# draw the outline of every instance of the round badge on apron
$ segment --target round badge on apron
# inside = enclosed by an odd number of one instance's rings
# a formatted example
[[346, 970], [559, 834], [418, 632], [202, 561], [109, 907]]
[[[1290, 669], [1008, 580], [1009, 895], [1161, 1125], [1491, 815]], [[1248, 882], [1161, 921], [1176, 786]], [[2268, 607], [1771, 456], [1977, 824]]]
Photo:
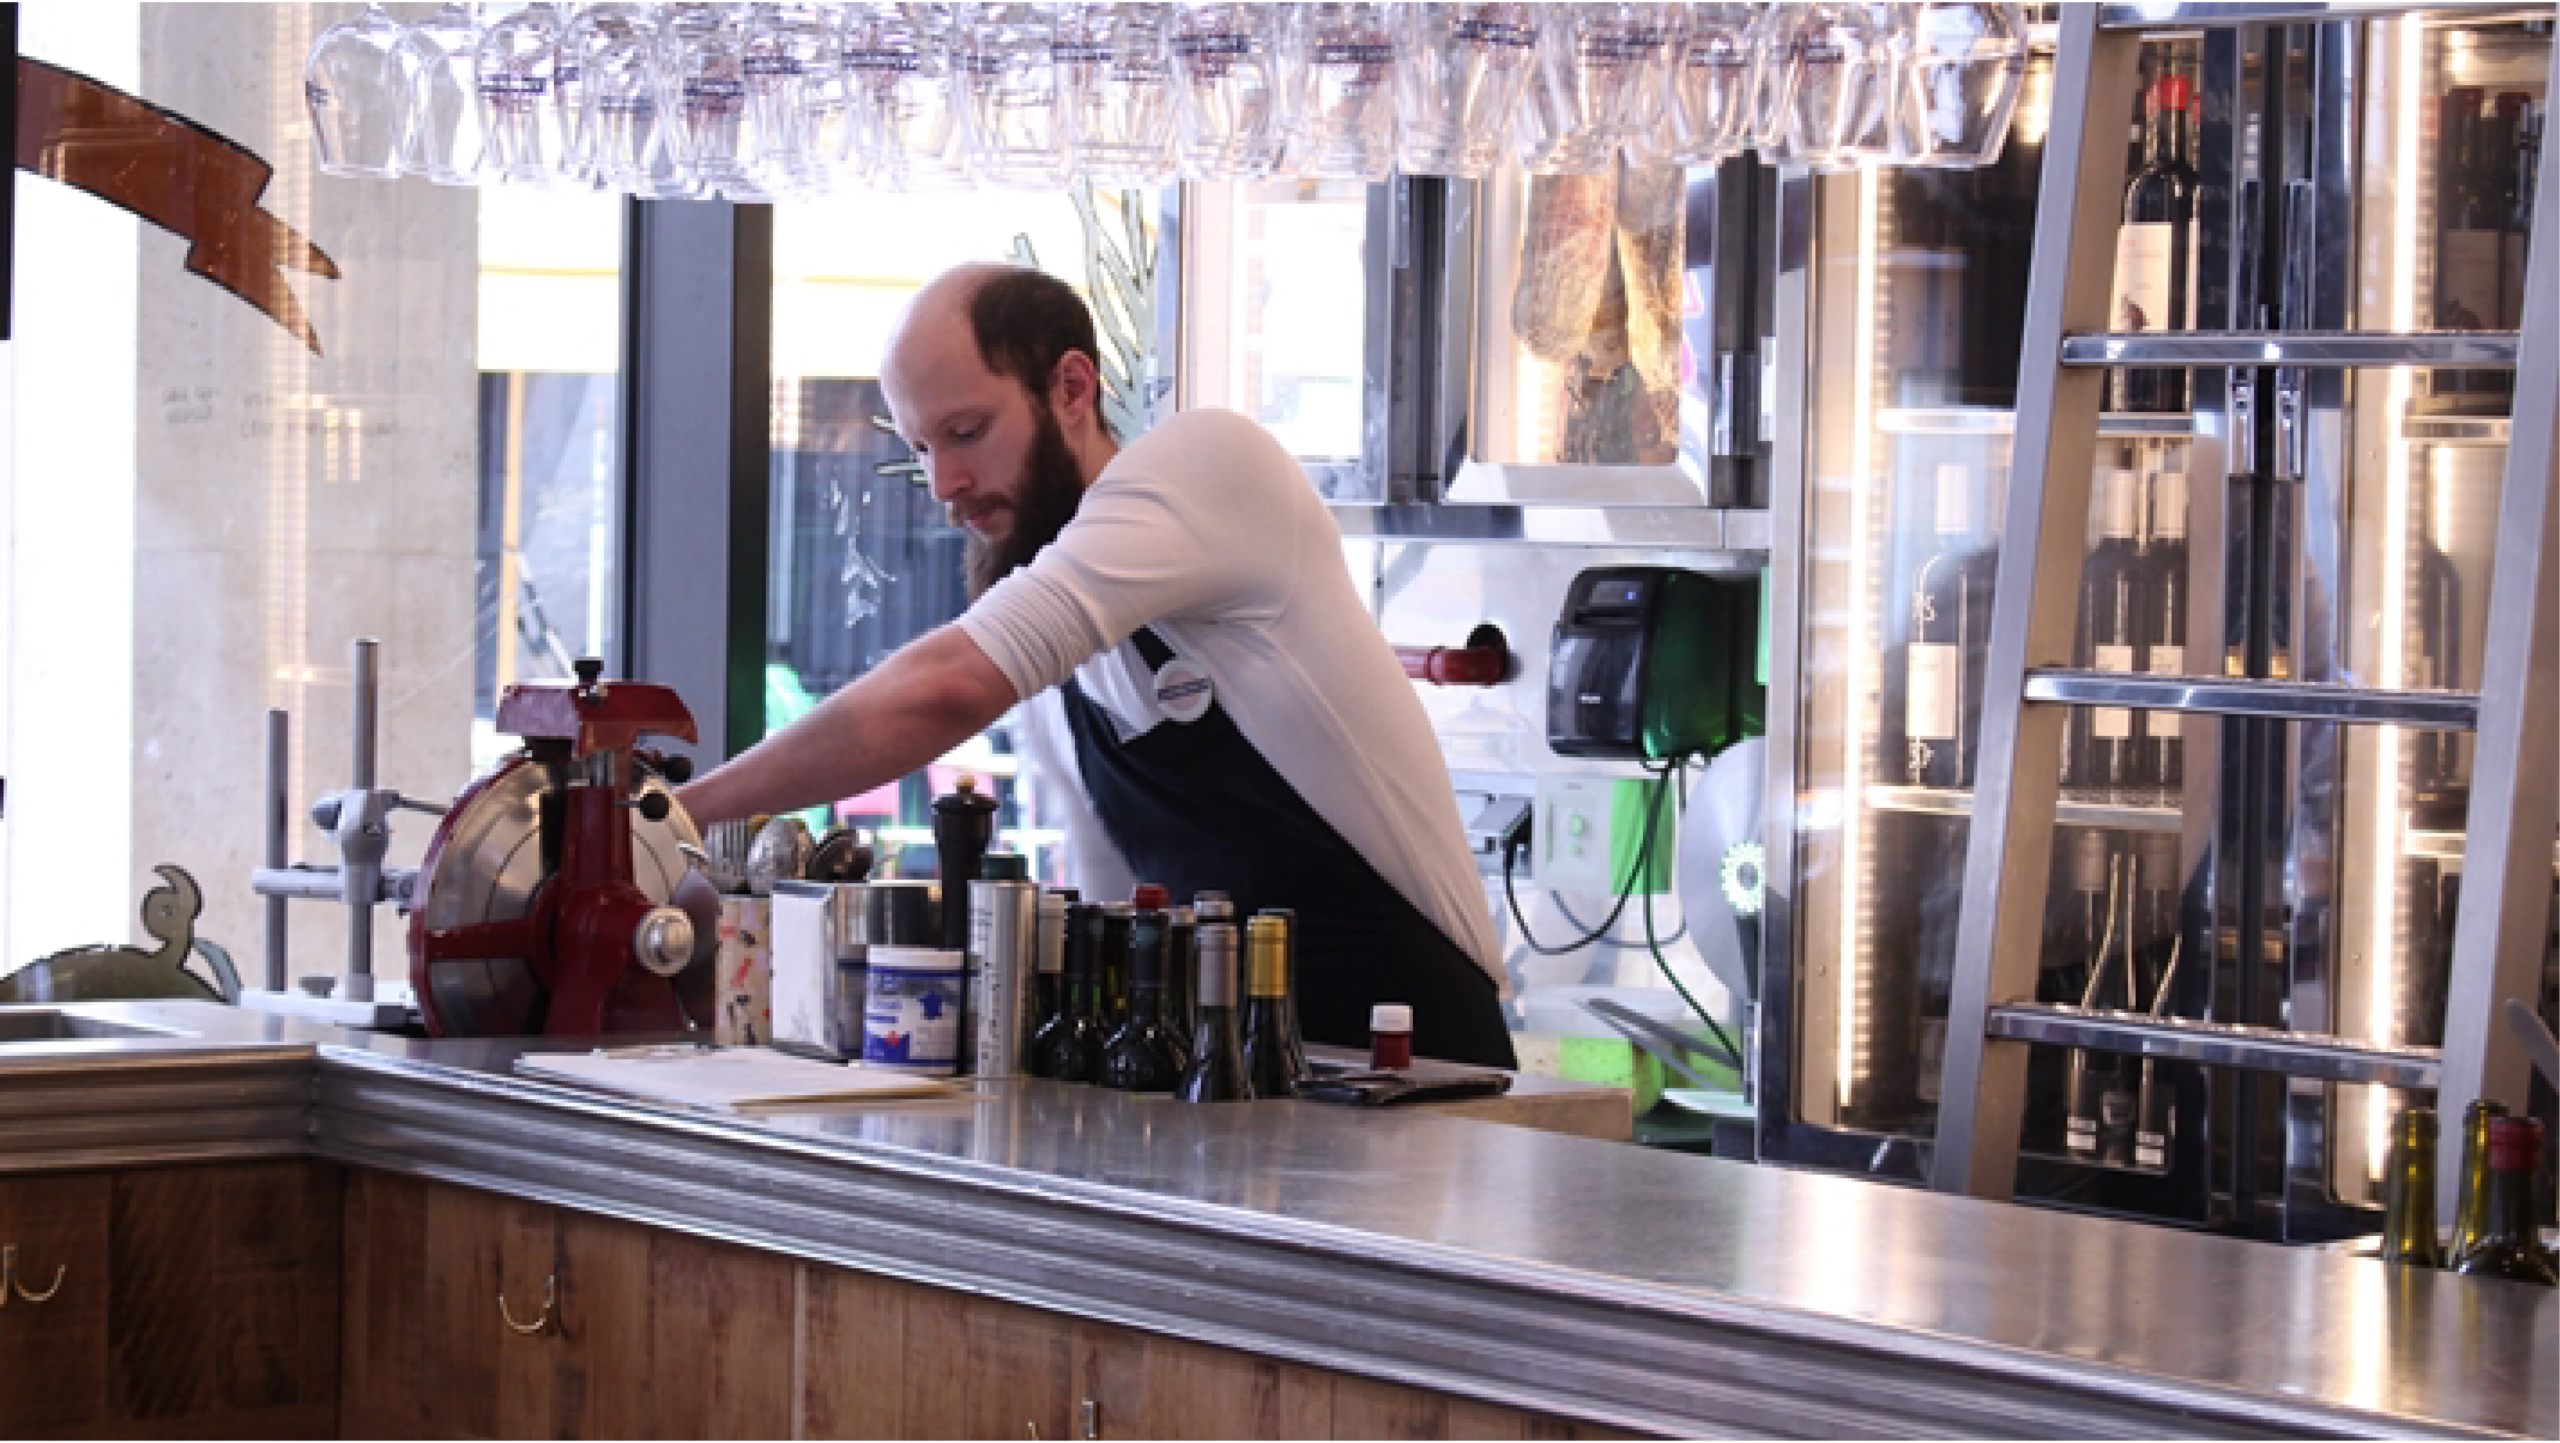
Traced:
[[1177, 656], [1168, 660], [1155, 671], [1153, 681], [1154, 696], [1161, 711], [1172, 720], [1186, 724], [1199, 720], [1215, 702], [1211, 678], [1195, 664]]

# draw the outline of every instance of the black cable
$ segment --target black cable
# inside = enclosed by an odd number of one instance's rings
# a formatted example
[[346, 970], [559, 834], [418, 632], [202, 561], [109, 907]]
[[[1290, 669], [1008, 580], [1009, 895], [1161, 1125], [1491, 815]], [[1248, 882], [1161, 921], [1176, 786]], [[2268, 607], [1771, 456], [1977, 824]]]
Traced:
[[[1734, 1061], [1737, 1073], [1745, 1069], [1744, 1054], [1717, 1021], [1689, 991], [1676, 975], [1661, 950], [1661, 942], [1655, 935], [1652, 892], [1648, 890], [1644, 895], [1642, 910], [1647, 947], [1659, 971], [1673, 989], [1706, 1026]], [[1666, 782], [1673, 773], [1685, 773], [1685, 756], [1674, 759], [1666, 775]], [[1683, 927], [1689, 922], [1684, 910]]]
[[1505, 845], [1503, 879], [1506, 902], [1523, 941], [1533, 952], [1543, 956], [1563, 956], [1603, 940], [1621, 917], [1637, 881], [1648, 869], [1662, 800], [1671, 776], [1667, 766], [1658, 779], [1653, 799], [1647, 808], [1645, 825], [1635, 862], [1608, 915], [1601, 924], [1573, 942], [1553, 946], [1539, 942], [1531, 932], [1518, 902], [1514, 882], [1517, 845]]
[[[1570, 925], [1578, 929], [1586, 927], [1574, 914], [1559, 893], [1550, 892], [1548, 900]], [[1642, 947], [1641, 943], [1593, 934], [1598, 938], [1592, 945], [1605, 949], [1630, 950]], [[1665, 945], [1677, 943], [1687, 935], [1689, 921], [1684, 914], [1679, 928], [1672, 934], [1660, 940]]]

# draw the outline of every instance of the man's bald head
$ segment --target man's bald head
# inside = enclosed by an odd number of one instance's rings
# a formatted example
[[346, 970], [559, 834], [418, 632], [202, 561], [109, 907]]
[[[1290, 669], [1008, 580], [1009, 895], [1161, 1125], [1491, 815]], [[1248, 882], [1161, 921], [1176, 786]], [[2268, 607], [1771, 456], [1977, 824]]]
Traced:
[[929, 282], [917, 294], [891, 340], [884, 373], [913, 373], [947, 366], [960, 358], [947, 352], [965, 335], [979, 362], [989, 373], [1018, 382], [1035, 397], [1046, 397], [1064, 356], [1080, 353], [1098, 375], [1100, 362], [1096, 328], [1087, 306], [1068, 283], [1037, 269], [1001, 263], [969, 263], [949, 269]]

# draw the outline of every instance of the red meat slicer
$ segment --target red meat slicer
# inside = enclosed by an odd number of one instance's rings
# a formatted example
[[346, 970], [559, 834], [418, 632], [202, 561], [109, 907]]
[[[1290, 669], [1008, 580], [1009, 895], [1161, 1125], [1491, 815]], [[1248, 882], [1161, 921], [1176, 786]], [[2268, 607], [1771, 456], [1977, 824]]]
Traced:
[[429, 1032], [438, 1036], [544, 1035], [573, 1036], [680, 1031], [711, 1022], [711, 981], [719, 912], [716, 890], [680, 861], [652, 854], [648, 888], [635, 870], [635, 827], [669, 829], [673, 843], [699, 842], [657, 773], [680, 768], [636, 747], [643, 733], [696, 740], [694, 719], [672, 689], [646, 683], [600, 680], [601, 663], [581, 659], [576, 682], [510, 686], [497, 705], [496, 728], [527, 743], [454, 801], [429, 845], [414, 888], [409, 933], [412, 984]]

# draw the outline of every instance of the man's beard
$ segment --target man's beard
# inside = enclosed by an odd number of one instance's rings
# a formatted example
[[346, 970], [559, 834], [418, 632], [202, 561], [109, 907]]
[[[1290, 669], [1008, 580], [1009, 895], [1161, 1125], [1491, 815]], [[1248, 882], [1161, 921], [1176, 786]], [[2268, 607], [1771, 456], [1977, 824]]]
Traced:
[[1003, 538], [991, 540], [971, 531], [965, 534], [964, 563], [967, 592], [973, 601], [1017, 568], [1030, 562], [1073, 518], [1084, 488], [1080, 467], [1046, 402], [1035, 399], [1036, 427], [1034, 443], [1013, 498], [1011, 526]]

